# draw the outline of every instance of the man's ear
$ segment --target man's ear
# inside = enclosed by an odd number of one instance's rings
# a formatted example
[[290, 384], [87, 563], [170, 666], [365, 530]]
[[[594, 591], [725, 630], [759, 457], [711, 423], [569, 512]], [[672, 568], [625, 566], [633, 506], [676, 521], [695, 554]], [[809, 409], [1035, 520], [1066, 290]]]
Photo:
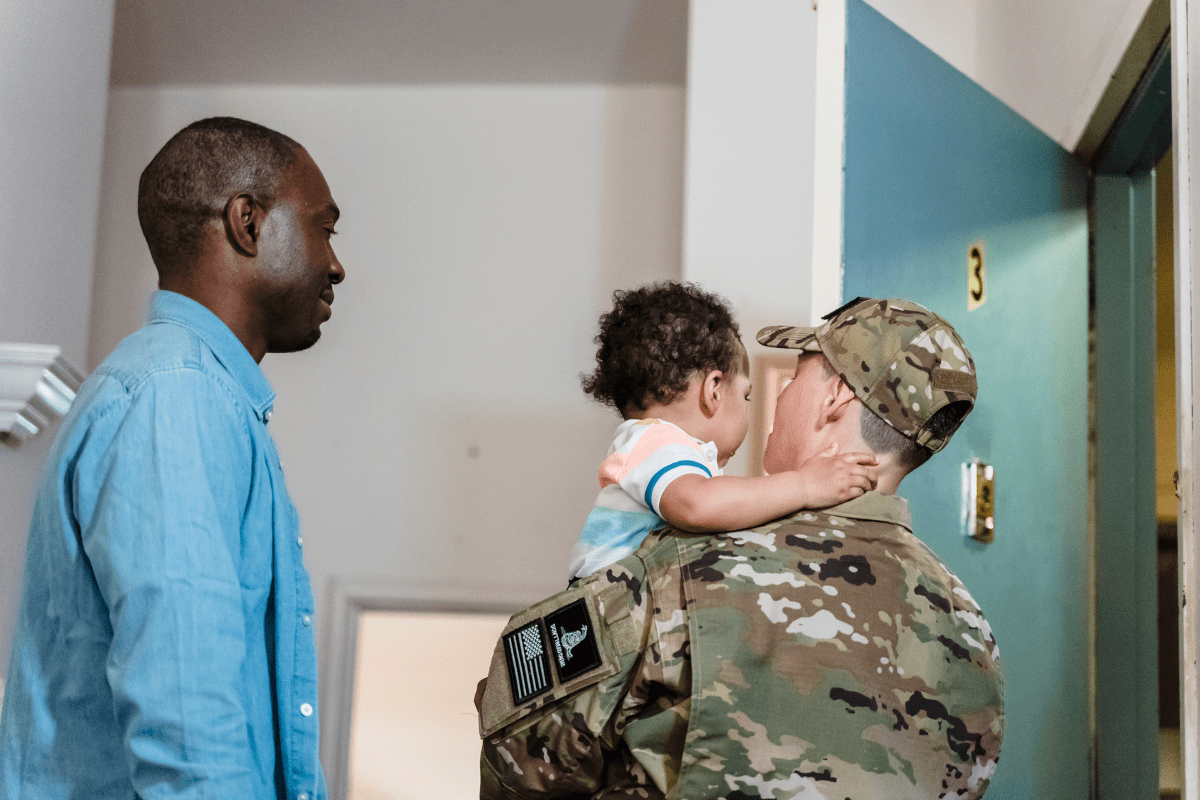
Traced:
[[723, 394], [725, 390], [723, 373], [719, 370], [712, 370], [703, 377], [700, 390], [700, 400], [701, 410], [707, 418], [715, 415], [720, 405]]
[[257, 256], [262, 224], [266, 216], [266, 211], [262, 204], [246, 192], [232, 198], [226, 205], [223, 218], [226, 235], [230, 242], [239, 253], [252, 258]]
[[840, 377], [833, 376], [826, 385], [826, 392], [822, 397], [822, 402], [819, 415], [819, 425], [840, 420], [849, 410], [852, 403], [856, 398], [855, 394]]

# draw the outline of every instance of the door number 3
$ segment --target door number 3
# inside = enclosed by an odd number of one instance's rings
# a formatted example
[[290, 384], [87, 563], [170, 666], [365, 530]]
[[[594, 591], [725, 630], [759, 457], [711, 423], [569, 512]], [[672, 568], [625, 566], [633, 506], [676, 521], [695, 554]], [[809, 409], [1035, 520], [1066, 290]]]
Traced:
[[973, 310], [983, 305], [986, 300], [986, 291], [984, 257], [984, 244], [982, 240], [969, 246], [967, 263], [968, 269], [968, 310]]

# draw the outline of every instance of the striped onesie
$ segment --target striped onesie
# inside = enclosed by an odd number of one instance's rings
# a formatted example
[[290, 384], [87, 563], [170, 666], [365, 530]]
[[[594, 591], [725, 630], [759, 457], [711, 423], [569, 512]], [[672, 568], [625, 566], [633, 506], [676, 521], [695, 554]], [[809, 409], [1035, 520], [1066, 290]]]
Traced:
[[709, 477], [723, 474], [717, 463], [717, 447], [713, 442], [703, 443], [673, 424], [659, 419], [630, 419], [618, 426], [607, 457], [599, 469], [600, 491], [571, 557], [570, 574], [572, 579], [588, 575], [634, 552], [650, 531], [665, 524], [659, 512], [659, 502], [666, 487], [675, 479], [685, 474], [697, 474]]

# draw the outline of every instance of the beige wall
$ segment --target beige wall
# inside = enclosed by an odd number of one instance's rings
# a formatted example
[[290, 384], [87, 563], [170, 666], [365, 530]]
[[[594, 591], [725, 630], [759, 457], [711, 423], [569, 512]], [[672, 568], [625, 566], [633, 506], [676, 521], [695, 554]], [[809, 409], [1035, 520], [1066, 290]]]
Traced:
[[[495, 645], [509, 618], [501, 614], [455, 613], [373, 612], [363, 614], [359, 621], [348, 794], [349, 800], [472, 800], [479, 796], [479, 722], [473, 700], [478, 681], [488, 672]], [[436, 675], [430, 675], [430, 665], [436, 665]]]
[[138, 324], [155, 276], [135, 220], [138, 172], [172, 133], [195, 118], [216, 114], [240, 115], [276, 128], [304, 143], [323, 170], [343, 213], [335, 246], [347, 272], [321, 342], [305, 354], [269, 355], [262, 364], [279, 396], [272, 427], [304, 529], [306, 555], [322, 615], [331, 578], [384, 578], [397, 587], [436, 584], [471, 600], [520, 603], [557, 591], [566, 583], [566, 558], [595, 496], [597, 468], [617, 419], [578, 390], [578, 374], [592, 366], [594, 327], [615, 288], [679, 276], [684, 97], [678, 87], [466, 87], [338, 88], [252, 87], [114, 89], [110, 99], [91, 341], [93, 364]]

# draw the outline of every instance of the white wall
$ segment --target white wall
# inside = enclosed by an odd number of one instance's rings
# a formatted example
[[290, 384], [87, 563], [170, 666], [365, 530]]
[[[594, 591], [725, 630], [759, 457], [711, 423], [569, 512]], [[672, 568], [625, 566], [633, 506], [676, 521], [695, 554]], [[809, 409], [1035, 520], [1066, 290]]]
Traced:
[[593, 365], [595, 324], [615, 288], [680, 276], [683, 92], [676, 87], [467, 87], [331, 88], [243, 87], [113, 89], [110, 98], [92, 330], [93, 362], [137, 326], [155, 275], [136, 222], [136, 182], [141, 169], [172, 133], [194, 119], [215, 114], [242, 116], [276, 128], [304, 143], [324, 172], [343, 214], [335, 244], [347, 274], [319, 345], [302, 354], [268, 356], [262, 364], [279, 396], [272, 427], [304, 529], [306, 556], [322, 614], [329, 581], [335, 576], [381, 576], [399, 586], [448, 586], [465, 600], [527, 602], [561, 589], [566, 583], [566, 558], [597, 491], [596, 472], [618, 418], [582, 395], [577, 375]]
[[684, 276], [731, 299], [751, 340], [758, 324], [808, 313], [811, 250], [816, 16], [810, 5], [787, 0], [756, 0], [734, 3], [723, 0], [692, 0], [689, 27], [684, 262]]
[[1151, 0], [1011, 0], [1002, 4], [980, 0], [866, 0], [871, 5], [919, 41], [999, 98], [1069, 151], [1073, 151], [1113, 72], [1114, 72]]
[[[745, 343], [752, 358], [762, 350], [753, 339], [758, 329], [769, 324], [808, 324], [813, 304], [813, 201], [817, 15], [809, 3], [788, 0], [692, 0], [689, 16], [686, 173], [684, 203], [684, 277], [728, 298], [737, 314]], [[748, 475], [753, 469], [751, 448], [744, 445], [725, 471]]]
[[[68, 14], [55, 5], [33, 0], [6, 0], [0, 4], [0, 255], [0, 341], [60, 345], [72, 366], [84, 368], [113, 9], [113, 0], [76, 4]], [[53, 433], [53, 429], [17, 450], [0, 447], [0, 680], [6, 673], [23, 572], [25, 546], [35, 487]]]

